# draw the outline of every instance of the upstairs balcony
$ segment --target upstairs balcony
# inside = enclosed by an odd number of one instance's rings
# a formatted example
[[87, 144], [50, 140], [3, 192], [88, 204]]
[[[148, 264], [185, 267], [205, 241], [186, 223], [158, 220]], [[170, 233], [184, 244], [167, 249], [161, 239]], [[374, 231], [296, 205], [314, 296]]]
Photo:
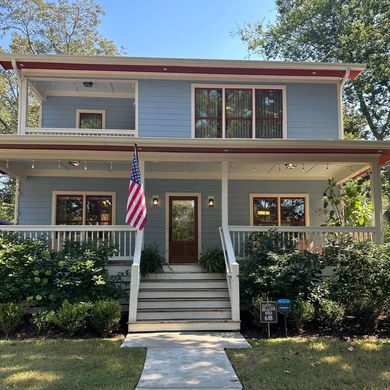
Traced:
[[31, 76], [23, 78], [20, 82], [18, 129], [18, 134], [22, 135], [45, 136], [62, 136], [125, 137], [137, 137], [137, 97], [138, 86], [136, 81], [116, 78], [100, 78], [76, 77], [72, 78], [58, 77]]

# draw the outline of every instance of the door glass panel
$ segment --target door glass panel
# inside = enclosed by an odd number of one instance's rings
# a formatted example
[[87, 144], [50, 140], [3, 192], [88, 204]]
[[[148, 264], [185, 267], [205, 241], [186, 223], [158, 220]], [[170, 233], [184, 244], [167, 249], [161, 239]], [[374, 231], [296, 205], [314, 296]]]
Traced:
[[277, 198], [253, 198], [253, 224], [256, 226], [269, 225], [274, 226], [278, 225], [277, 202]]
[[61, 195], [57, 197], [56, 212], [56, 225], [82, 225], [83, 221], [83, 196], [71, 196]]
[[172, 241], [195, 241], [195, 200], [172, 200]]
[[87, 196], [86, 210], [87, 214], [86, 218], [88, 225], [112, 225], [112, 196]]

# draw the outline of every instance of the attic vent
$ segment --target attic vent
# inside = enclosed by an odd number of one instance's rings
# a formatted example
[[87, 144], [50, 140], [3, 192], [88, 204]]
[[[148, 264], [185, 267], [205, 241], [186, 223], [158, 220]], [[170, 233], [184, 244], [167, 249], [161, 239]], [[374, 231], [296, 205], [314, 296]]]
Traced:
[[92, 88], [94, 84], [93, 82], [89, 81], [84, 81], [83, 84], [85, 88]]

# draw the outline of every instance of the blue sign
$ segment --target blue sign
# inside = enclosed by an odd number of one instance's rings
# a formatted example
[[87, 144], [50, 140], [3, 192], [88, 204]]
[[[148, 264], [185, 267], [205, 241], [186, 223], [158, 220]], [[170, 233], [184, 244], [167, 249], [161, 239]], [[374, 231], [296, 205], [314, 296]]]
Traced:
[[279, 313], [285, 316], [287, 316], [291, 311], [291, 304], [290, 300], [286, 299], [279, 299], [278, 301], [277, 299], [278, 309]]

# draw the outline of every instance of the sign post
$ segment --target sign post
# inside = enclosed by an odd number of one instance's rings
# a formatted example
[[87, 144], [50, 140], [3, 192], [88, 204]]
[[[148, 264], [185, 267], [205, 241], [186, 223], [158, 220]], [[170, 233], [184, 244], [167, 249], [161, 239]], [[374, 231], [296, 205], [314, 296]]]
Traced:
[[278, 308], [278, 312], [283, 315], [284, 319], [285, 335], [285, 337], [288, 337], [287, 324], [287, 316], [290, 314], [291, 310], [291, 304], [290, 300], [286, 299], [279, 299], [277, 302]]
[[278, 306], [277, 302], [273, 301], [263, 301], [265, 302], [260, 302], [260, 323], [265, 323], [267, 324], [268, 332], [268, 338], [270, 338], [270, 324], [273, 323], [277, 323], [278, 321]]

